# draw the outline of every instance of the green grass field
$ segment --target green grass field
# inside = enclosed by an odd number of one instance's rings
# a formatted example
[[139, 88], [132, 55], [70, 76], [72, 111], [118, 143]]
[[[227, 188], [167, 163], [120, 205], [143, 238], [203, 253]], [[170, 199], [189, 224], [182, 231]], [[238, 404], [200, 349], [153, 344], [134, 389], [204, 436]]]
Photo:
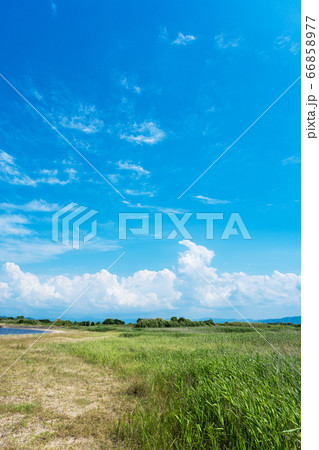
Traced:
[[94, 366], [108, 367], [114, 376], [126, 383], [126, 395], [132, 398], [133, 410], [125, 409], [119, 418], [113, 436], [127, 448], [185, 449], [196, 448], [231, 449], [300, 449], [300, 329], [287, 326], [258, 327], [263, 335], [280, 352], [281, 356], [253, 330], [246, 326], [218, 326], [210, 328], [156, 329], [131, 329], [109, 332], [106, 339], [54, 343], [55, 348], [84, 360]]

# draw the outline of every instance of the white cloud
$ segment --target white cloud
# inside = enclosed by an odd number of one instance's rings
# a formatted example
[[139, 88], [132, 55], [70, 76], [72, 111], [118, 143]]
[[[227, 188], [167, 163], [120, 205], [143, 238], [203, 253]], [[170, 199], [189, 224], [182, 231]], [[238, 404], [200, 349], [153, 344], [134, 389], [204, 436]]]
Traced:
[[15, 162], [15, 158], [0, 149], [0, 179], [14, 185], [20, 185], [36, 187], [40, 183], [53, 185], [55, 184], [64, 185], [76, 179], [76, 171], [71, 168], [63, 170], [66, 175], [66, 179], [61, 180], [58, 176], [58, 170], [44, 169], [40, 170], [37, 178], [33, 178], [28, 175], [24, 174]]
[[145, 121], [141, 124], [133, 124], [130, 128], [131, 134], [123, 133], [119, 137], [129, 142], [133, 142], [139, 144], [147, 144], [152, 145], [157, 143], [161, 141], [166, 137], [165, 132], [158, 127], [154, 122], [150, 121]]
[[[51, 261], [57, 257], [67, 252], [77, 252], [72, 247], [66, 246], [47, 239], [42, 239], [32, 236], [34, 232], [24, 227], [28, 222], [13, 222], [10, 224], [16, 231], [14, 234], [10, 228], [2, 229], [2, 234], [7, 231], [6, 239], [0, 240], [0, 262], [13, 261], [20, 264], [31, 263], [39, 263], [45, 261]], [[84, 245], [80, 252], [94, 253], [99, 252], [103, 253], [113, 251], [120, 247], [117, 242], [96, 237]], [[3, 224], [0, 219], [0, 226]], [[21, 232], [19, 228], [24, 228]]]
[[236, 38], [230, 38], [224, 33], [222, 33], [214, 37], [216, 44], [219, 48], [225, 49], [230, 48], [235, 48], [239, 47], [239, 44], [242, 39], [240, 37]]
[[50, 170], [52, 169], [41, 169], [39, 173], [41, 176], [37, 178], [34, 180], [36, 184], [41, 183], [43, 183], [53, 185], [57, 184], [62, 185], [68, 184], [74, 177], [73, 174], [69, 176], [67, 180], [62, 180], [58, 178], [58, 170], [56, 169]]
[[124, 88], [129, 89], [129, 87], [128, 83], [127, 78], [123, 78], [120, 82], [121, 84]]
[[57, 10], [57, 5], [51, 0], [51, 4], [50, 4], [52, 13], [55, 17]]
[[0, 236], [12, 235], [25, 236], [31, 234], [31, 230], [30, 230], [24, 226], [29, 223], [26, 217], [19, 215], [14, 215], [0, 215]]
[[119, 174], [108, 174], [107, 177], [109, 181], [113, 184], [119, 183], [118, 182], [121, 177], [121, 175]]
[[203, 203], [213, 205], [221, 204], [225, 204], [230, 203], [229, 201], [225, 200], [215, 199], [199, 195], [193, 197], [199, 200]]
[[85, 100], [79, 99], [70, 91], [66, 85], [60, 83], [57, 85], [55, 84], [48, 89], [43, 88], [39, 89], [34, 84], [30, 78], [28, 82], [30, 94], [34, 96], [37, 100], [41, 100], [47, 111], [47, 119], [58, 129], [62, 127], [79, 131], [76, 136], [86, 135], [92, 135], [104, 130], [104, 123], [103, 119], [107, 114], [98, 110], [94, 104]]
[[43, 98], [43, 97], [39, 91], [37, 89], [33, 88], [30, 92], [32, 96], [33, 96], [38, 100], [42, 100]]
[[159, 35], [159, 39], [162, 40], [166, 40], [164, 41], [168, 40], [168, 31], [166, 27], [161, 27]]
[[[225, 306], [226, 302], [218, 293], [218, 291], [231, 303], [236, 307], [241, 306], [254, 309], [258, 308], [275, 309], [280, 306], [291, 307], [298, 307], [300, 304], [300, 276], [292, 273], [283, 274], [278, 271], [274, 271], [272, 275], [249, 275], [242, 272], [236, 273], [224, 273], [218, 276], [217, 269], [211, 267], [211, 262], [214, 257], [214, 253], [203, 246], [199, 246], [189, 241], [181, 241], [180, 243], [189, 249], [180, 256], [178, 271], [182, 275], [184, 283], [187, 288], [186, 294], [196, 298], [200, 306], [215, 308]], [[217, 291], [210, 287], [207, 283], [199, 274], [199, 273], [216, 287]], [[192, 269], [193, 266], [196, 270]]]
[[104, 126], [104, 122], [98, 116], [95, 106], [86, 106], [80, 105], [78, 113], [70, 118], [66, 116], [60, 116], [60, 123], [63, 127], [77, 130], [82, 132], [86, 134], [93, 134], [97, 133], [102, 130]]
[[138, 190], [126, 189], [125, 192], [126, 194], [134, 196], [142, 196], [153, 197], [155, 194], [155, 192], [151, 191], [142, 191]]
[[287, 158], [283, 160], [282, 161], [282, 165], [299, 164], [301, 163], [301, 159], [300, 156], [292, 156]]
[[59, 255], [71, 251], [70, 247], [59, 245], [57, 243], [47, 240], [35, 238], [28, 238], [24, 236], [23, 239], [13, 238], [7, 238], [0, 243], [0, 259], [2, 262], [7, 261], [14, 261], [21, 264], [25, 263], [29, 264], [34, 262], [39, 263], [49, 260], [51, 261]]
[[[160, 307], [171, 308], [172, 303], [180, 298], [181, 294], [175, 290], [174, 286], [176, 275], [167, 269], [157, 271], [141, 270], [126, 278], [112, 274], [104, 269], [95, 274], [85, 274], [71, 278], [63, 275], [51, 278], [41, 283], [38, 277], [32, 274], [23, 272], [15, 263], [6, 263], [3, 268], [7, 280], [0, 285], [0, 299], [2, 290], [16, 305], [24, 308], [29, 307], [33, 309], [50, 307], [54, 304], [57, 309], [67, 306], [78, 297], [95, 281], [95, 285], [90, 289], [85, 297], [85, 310], [93, 307], [100, 312], [125, 308], [149, 310]], [[83, 303], [79, 302], [76, 308], [83, 308]]]
[[13, 184], [20, 185], [36, 186], [36, 181], [24, 174], [20, 172], [20, 171], [16, 165], [12, 156], [1, 150], [0, 151], [0, 178], [5, 181], [7, 181]]
[[148, 207], [153, 209], [159, 212], [161, 212], [165, 214], [171, 213], [176, 214], [184, 214], [189, 212], [183, 209], [173, 208], [168, 207], [154, 206], [156, 207], [152, 206], [154, 207]]
[[160, 212], [164, 214], [170, 213], [179, 214], [185, 214], [187, 211], [183, 209], [171, 208], [167, 207], [163, 207], [156, 205], [149, 205], [138, 203], [134, 203], [134, 204], [127, 201], [123, 201], [123, 203], [127, 204], [128, 207], [133, 208], [147, 209], [147, 210], [156, 212]]
[[142, 167], [141, 165], [132, 163], [131, 161], [118, 161], [117, 164], [118, 168], [122, 170], [125, 170], [133, 172], [139, 178], [142, 176], [149, 176], [150, 174], [150, 172]]
[[7, 276], [8, 284], [7, 282], [8, 288], [11, 284], [11, 290], [14, 283], [14, 290], [18, 295], [17, 299], [23, 298], [23, 301], [35, 306], [41, 302], [51, 301], [60, 298], [59, 293], [55, 292], [55, 287], [47, 283], [41, 283], [38, 277], [30, 273], [26, 273], [22, 272], [18, 265], [8, 262], [4, 264], [4, 268]]
[[121, 78], [120, 83], [125, 89], [134, 91], [135, 93], [140, 94], [141, 92], [141, 88], [139, 86], [132, 84], [134, 83], [129, 82], [127, 78], [126, 77], [122, 79]]
[[216, 316], [218, 310], [229, 305], [199, 274], [215, 286], [218, 291], [239, 310], [254, 311], [254, 315], [260, 316], [264, 310], [271, 310], [274, 318], [282, 308], [298, 310], [300, 303], [300, 278], [297, 274], [274, 271], [272, 275], [249, 275], [243, 272], [218, 274], [218, 270], [210, 265], [215, 255], [213, 251], [189, 241], [184, 240], [179, 243], [187, 248], [179, 255], [177, 267], [174, 271], [165, 268], [158, 271], [140, 270], [127, 277], [120, 277], [105, 270], [92, 274], [87, 273], [71, 277], [63, 275], [55, 276], [42, 281], [35, 275], [23, 272], [15, 263], [5, 263], [0, 285], [0, 298], [14, 310], [25, 310], [35, 315], [37, 310], [54, 310], [61, 311], [69, 305], [78, 297], [95, 281], [94, 285], [76, 306], [77, 313], [90, 314], [93, 308], [97, 314], [121, 312], [138, 311], [155, 314], [159, 311], [177, 308], [199, 308], [207, 310], [207, 314]]
[[172, 44], [179, 45], [185, 45], [190, 42], [196, 40], [196, 37], [192, 35], [183, 35], [183, 33], [179, 32], [177, 37], [172, 43]]
[[300, 43], [296, 42], [293, 41], [291, 36], [287, 35], [283, 35], [278, 37], [277, 36], [275, 43], [275, 48], [278, 49], [283, 50], [283, 49], [287, 50], [293, 54], [295, 55], [299, 53], [300, 47]]
[[37, 200], [35, 199], [25, 204], [2, 203], [0, 203], [0, 209], [7, 210], [5, 211], [14, 210], [20, 210], [26, 212], [50, 212], [58, 210], [60, 208], [58, 204], [54, 203], [54, 204], [47, 203], [47, 202], [41, 199]]

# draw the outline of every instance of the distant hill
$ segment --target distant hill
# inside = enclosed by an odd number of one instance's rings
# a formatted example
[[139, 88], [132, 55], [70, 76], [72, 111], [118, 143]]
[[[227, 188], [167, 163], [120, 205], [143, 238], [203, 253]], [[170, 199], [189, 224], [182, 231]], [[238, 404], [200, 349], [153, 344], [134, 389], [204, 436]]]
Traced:
[[301, 316], [294, 316], [290, 317], [286, 317], [275, 319], [268, 319], [258, 320], [257, 322], [271, 323], [275, 323], [280, 322], [286, 323], [301, 324]]
[[[276, 318], [268, 319], [256, 320], [248, 318], [246, 319], [250, 322], [267, 323], [276, 323], [281, 322], [286, 323], [301, 324], [301, 316], [292, 316], [290, 317]], [[214, 322], [217, 323], [233, 322], [244, 321], [243, 319], [237, 318], [238, 319], [230, 318], [215, 318], [213, 317]], [[207, 320], [207, 318], [201, 318], [203, 319], [198, 319], [201, 320]]]

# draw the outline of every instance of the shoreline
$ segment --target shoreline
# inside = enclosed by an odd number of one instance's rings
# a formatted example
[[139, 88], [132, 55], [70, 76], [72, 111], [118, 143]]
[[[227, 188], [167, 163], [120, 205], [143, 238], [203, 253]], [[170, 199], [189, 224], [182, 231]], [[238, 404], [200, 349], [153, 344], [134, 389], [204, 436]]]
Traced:
[[51, 333], [64, 333], [67, 331], [57, 328], [53, 328], [53, 327], [48, 330], [48, 328], [48, 327], [30, 325], [26, 324], [16, 325], [18, 324], [12, 324], [1, 323], [0, 321], [0, 328], [8, 329], [25, 329], [37, 331], [46, 331], [46, 330]]

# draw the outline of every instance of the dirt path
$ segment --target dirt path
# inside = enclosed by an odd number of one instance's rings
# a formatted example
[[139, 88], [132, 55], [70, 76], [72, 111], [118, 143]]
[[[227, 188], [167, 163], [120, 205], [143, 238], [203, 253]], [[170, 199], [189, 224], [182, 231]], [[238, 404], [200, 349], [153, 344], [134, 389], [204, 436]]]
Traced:
[[[45, 336], [27, 353], [0, 380], [0, 448], [7, 449], [60, 448], [67, 449], [124, 448], [114, 437], [115, 423], [125, 407], [125, 386], [111, 376], [107, 369], [86, 363], [80, 359], [48, 346], [48, 342], [63, 340], [61, 335]], [[1, 372], [15, 360], [35, 339], [34, 335], [0, 337], [0, 360]], [[82, 340], [95, 338], [70, 335], [66, 334], [64, 340]]]

